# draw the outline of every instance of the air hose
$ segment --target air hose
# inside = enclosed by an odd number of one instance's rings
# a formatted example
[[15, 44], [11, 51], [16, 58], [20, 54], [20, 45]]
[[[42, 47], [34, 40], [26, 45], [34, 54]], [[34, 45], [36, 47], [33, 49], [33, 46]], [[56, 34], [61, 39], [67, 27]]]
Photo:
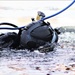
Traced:
[[[73, 0], [69, 5], [60, 11], [54, 14], [44, 18], [38, 21], [43, 21], [47, 19], [51, 18], [58, 15], [66, 10], [72, 6], [75, 2], [75, 0]], [[19, 30], [23, 28], [25, 28], [25, 26], [19, 27], [13, 24], [9, 23], [1, 23], [0, 25], [9, 25], [15, 28], [5, 27], [0, 27], [0, 29], [4, 29], [11, 30]]]
[[14, 27], [19, 27], [11, 23], [0, 23], [0, 27], [2, 25], [8, 25]]

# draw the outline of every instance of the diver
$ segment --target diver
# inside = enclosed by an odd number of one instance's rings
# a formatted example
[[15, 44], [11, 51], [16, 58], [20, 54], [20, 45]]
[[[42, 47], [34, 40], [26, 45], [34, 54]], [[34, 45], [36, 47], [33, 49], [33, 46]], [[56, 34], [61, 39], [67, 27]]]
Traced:
[[[45, 21], [41, 21], [41, 19], [45, 17], [45, 14], [43, 12], [39, 11], [38, 11], [37, 15], [36, 20], [33, 18], [31, 18], [32, 20], [33, 21], [26, 26], [22, 28], [19, 28], [19, 31], [18, 33], [14, 32], [10, 32], [3, 34], [0, 35], [0, 47], [3, 48], [8, 48], [23, 49], [31, 49], [29, 50], [33, 49], [36, 49], [40, 47], [41, 46], [45, 46], [46, 43], [50, 43], [50, 48], [52, 44], [53, 43], [57, 43], [58, 41], [58, 33], [51, 27], [49, 22], [46, 23]], [[18, 28], [16, 25], [9, 23], [0, 23], [0, 25], [9, 25], [15, 27], [13, 28]]]

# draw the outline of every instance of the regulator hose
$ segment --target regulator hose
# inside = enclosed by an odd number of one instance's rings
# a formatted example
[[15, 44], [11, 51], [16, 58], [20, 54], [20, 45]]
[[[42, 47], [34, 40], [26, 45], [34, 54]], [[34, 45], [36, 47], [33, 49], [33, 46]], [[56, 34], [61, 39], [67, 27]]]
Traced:
[[0, 23], [0, 27], [2, 25], [6, 25], [14, 27], [18, 27], [18, 26], [11, 23], [5, 23], [7, 22], [3, 23]]

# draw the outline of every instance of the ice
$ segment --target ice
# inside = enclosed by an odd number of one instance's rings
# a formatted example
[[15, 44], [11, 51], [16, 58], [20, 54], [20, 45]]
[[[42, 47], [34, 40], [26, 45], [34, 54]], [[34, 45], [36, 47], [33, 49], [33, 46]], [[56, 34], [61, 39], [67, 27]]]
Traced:
[[[75, 73], [75, 68], [70, 65], [73, 65], [74, 67], [75, 61], [75, 57], [74, 59], [75, 53], [74, 39], [75, 33], [71, 32], [65, 32], [67, 33], [60, 34], [58, 43], [60, 43], [55, 47], [54, 51], [46, 53], [45, 55], [45, 53], [41, 53], [37, 50], [33, 51], [35, 52], [30, 52], [26, 50], [16, 50], [18, 51], [13, 50], [5, 49], [2, 51], [0, 51], [0, 53], [2, 56], [0, 58], [0, 75], [11, 75], [9, 74], [14, 75], [34, 75], [32, 74], [41, 75], [48, 75], [46, 74], [55, 75], [67, 75], [65, 74], [70, 75], [74, 75]], [[66, 34], [67, 36], [67, 37], [65, 36]], [[68, 67], [69, 69], [69, 70], [67, 69]], [[71, 38], [68, 38], [69, 37]]]

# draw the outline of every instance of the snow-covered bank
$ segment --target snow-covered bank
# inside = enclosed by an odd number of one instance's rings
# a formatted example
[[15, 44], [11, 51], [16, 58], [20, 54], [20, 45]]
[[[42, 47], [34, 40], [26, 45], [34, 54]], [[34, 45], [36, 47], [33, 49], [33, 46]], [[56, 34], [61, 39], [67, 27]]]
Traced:
[[[49, 16], [56, 13], [64, 8], [72, 2], [71, 0], [67, 1], [60, 1], [56, 0], [58, 1], [1, 1], [0, 4], [0, 22], [9, 22], [17, 25], [18, 26], [23, 26], [29, 24], [31, 21], [31, 17], [32, 17], [36, 18], [37, 12], [37, 11], [41, 11], [45, 13], [47, 17], [48, 16]], [[75, 14], [74, 16], [75, 12], [75, 5], [72, 5], [71, 7], [59, 15], [49, 19], [47, 20], [51, 23], [52, 27], [56, 27], [65, 26], [71, 26], [69, 25], [75, 26]]]

